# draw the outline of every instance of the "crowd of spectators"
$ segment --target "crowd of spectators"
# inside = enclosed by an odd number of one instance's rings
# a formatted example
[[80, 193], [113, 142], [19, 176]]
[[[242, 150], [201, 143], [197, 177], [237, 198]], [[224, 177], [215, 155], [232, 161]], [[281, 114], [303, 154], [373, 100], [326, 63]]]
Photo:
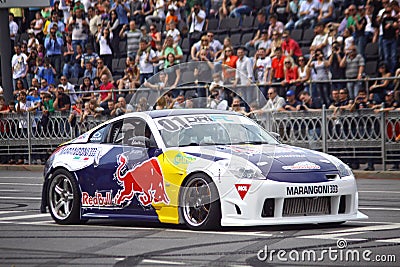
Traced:
[[[16, 111], [40, 110], [49, 113], [60, 111], [69, 112], [71, 121], [76, 117], [84, 120], [87, 116], [108, 115], [115, 116], [134, 111], [169, 108], [186, 108], [198, 105], [221, 109], [229, 109], [249, 115], [256, 115], [266, 111], [290, 111], [319, 109], [324, 105], [336, 111], [346, 109], [350, 111], [362, 108], [375, 108], [380, 111], [396, 109], [400, 98], [399, 80], [381, 80], [365, 83], [363, 79], [368, 75], [384, 78], [400, 77], [398, 57], [400, 10], [397, 0], [270, 0], [251, 1], [244, 0], [50, 0], [49, 7], [37, 10], [16, 8], [10, 9], [9, 18], [10, 37], [13, 49], [12, 54], [13, 101], [1, 104], [3, 114], [16, 105]], [[173, 89], [151, 106], [145, 97], [137, 99], [137, 103], [130, 103], [131, 95], [142, 85], [155, 90], [168, 88]], [[196, 82], [202, 76], [214, 79], [208, 87], [201, 86], [191, 95], [175, 88], [183, 82], [184, 71], [191, 71]], [[182, 70], [176, 65], [183, 62], [204, 62], [210, 67]], [[258, 93], [245, 89], [251, 84], [257, 84], [267, 103], [255, 102]], [[159, 82], [155, 84], [146, 81], [159, 72]], [[192, 101], [196, 97], [207, 97], [207, 101]], [[24, 104], [24, 94], [33, 97]], [[234, 88], [235, 93], [225, 89]]]

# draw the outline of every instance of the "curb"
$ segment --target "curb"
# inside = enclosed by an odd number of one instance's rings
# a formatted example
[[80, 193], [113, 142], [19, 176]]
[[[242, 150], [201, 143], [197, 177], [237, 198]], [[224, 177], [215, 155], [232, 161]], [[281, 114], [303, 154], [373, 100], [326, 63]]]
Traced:
[[[400, 180], [400, 171], [353, 171], [354, 175], [355, 175], [356, 179], [396, 179]], [[0, 165], [0, 170], [7, 171], [26, 171], [39, 172], [43, 172], [44, 166], [42, 165]]]

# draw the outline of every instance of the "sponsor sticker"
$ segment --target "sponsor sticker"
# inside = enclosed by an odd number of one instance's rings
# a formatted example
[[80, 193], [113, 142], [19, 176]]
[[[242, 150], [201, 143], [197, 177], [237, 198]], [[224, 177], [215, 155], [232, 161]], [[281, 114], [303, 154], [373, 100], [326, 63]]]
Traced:
[[241, 198], [243, 200], [249, 190], [249, 189], [251, 185], [252, 184], [235, 184], [235, 186], [239, 195]]
[[298, 162], [293, 165], [289, 166], [283, 166], [281, 167], [285, 170], [319, 170], [321, 167], [318, 165], [314, 163], [307, 161], [301, 161], [303, 162]]
[[315, 185], [295, 186], [287, 186], [286, 189], [286, 196], [309, 195], [332, 194], [338, 194], [339, 190], [338, 185], [334, 184], [329, 184], [331, 185]]
[[82, 192], [82, 207], [109, 207], [113, 206], [111, 192], [106, 192], [105, 196], [101, 193], [100, 192], [96, 192], [94, 196], [90, 196], [89, 193], [85, 192]]
[[183, 153], [178, 153], [174, 158], [173, 162], [175, 165], [186, 164], [190, 164], [192, 162], [196, 161], [196, 158], [189, 156], [181, 154]]

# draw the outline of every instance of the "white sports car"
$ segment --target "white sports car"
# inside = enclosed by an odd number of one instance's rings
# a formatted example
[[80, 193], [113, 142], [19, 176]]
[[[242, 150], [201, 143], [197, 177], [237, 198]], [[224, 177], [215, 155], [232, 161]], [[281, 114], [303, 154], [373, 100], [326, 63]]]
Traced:
[[74, 223], [97, 218], [117, 218], [152, 221], [177, 224], [184, 223], [191, 229], [207, 229], [221, 226], [242, 226], [319, 223], [339, 223], [350, 220], [363, 219], [368, 217], [358, 211], [358, 193], [355, 179], [351, 170], [340, 160], [328, 154], [281, 144], [269, 133], [252, 120], [236, 113], [212, 110], [168, 110], [133, 113], [118, 117], [104, 123], [75, 139], [59, 146], [46, 163], [44, 174], [45, 178], [42, 199], [42, 212], [46, 212], [47, 206], [55, 222], [63, 224]]

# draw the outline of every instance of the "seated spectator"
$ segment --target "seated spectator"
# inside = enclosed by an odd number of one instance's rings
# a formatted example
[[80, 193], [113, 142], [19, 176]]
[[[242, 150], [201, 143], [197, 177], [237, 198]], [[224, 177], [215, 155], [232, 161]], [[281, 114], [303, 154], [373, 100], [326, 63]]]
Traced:
[[287, 111], [299, 111], [302, 104], [299, 100], [296, 99], [295, 91], [291, 90], [288, 90], [286, 93], [286, 103], [282, 109], [282, 110]]
[[101, 77], [105, 74], [107, 76], [107, 80], [113, 82], [113, 77], [111, 72], [109, 68], [105, 65], [103, 60], [100, 57], [97, 61], [97, 68], [96, 75], [97, 77]]
[[220, 94], [218, 89], [216, 88], [215, 88], [211, 90], [211, 93], [207, 100], [207, 107], [213, 109], [223, 110], [227, 110], [228, 106], [228, 104], [227, 100], [224, 100], [222, 96]]
[[[84, 102], [87, 102], [95, 98], [93, 90], [94, 90], [94, 86], [93, 86], [90, 78], [88, 77], [84, 77], [83, 82], [80, 86], [79, 89], [79, 91], [84, 92], [79, 94], [79, 99]], [[90, 64], [89, 62], [86, 64]]]
[[[270, 74], [269, 79], [268, 83], [271, 84], [272, 82], [277, 83], [281, 83], [284, 79], [284, 61], [286, 57], [283, 55], [281, 47], [277, 47], [275, 52], [275, 56], [272, 58], [271, 67], [271, 76]], [[283, 92], [283, 88], [280, 87], [279, 89], [278, 87], [279, 95], [285, 95], [285, 92]]]
[[297, 61], [298, 57], [302, 56], [302, 52], [300, 47], [298, 43], [293, 39], [290, 36], [290, 32], [287, 30], [285, 30], [282, 35], [282, 50], [284, 54], [293, 58], [295, 62]]
[[[385, 99], [385, 95], [387, 90], [388, 90], [390, 84], [390, 80], [376, 80], [372, 86], [370, 86], [369, 90], [370, 94], [369, 97], [369, 101], [374, 104], [378, 104], [382, 103]], [[379, 64], [378, 71], [378, 77], [381, 78], [387, 78], [391, 77], [391, 73], [387, 70], [387, 65], [383, 62]]]
[[302, 91], [299, 95], [299, 100], [303, 103], [301, 107], [300, 106], [300, 110], [313, 111], [317, 111], [321, 110], [322, 106], [321, 100], [318, 98], [311, 97], [310, 93], [306, 91]]
[[399, 103], [400, 103], [400, 68], [396, 70], [395, 76], [397, 79], [393, 81], [393, 84], [395, 100]]
[[151, 15], [146, 16], [145, 19], [146, 24], [149, 25], [153, 24], [155, 22], [163, 22], [165, 19], [165, 14], [164, 7], [165, 9], [164, 0], [154, 0], [153, 3], [154, 13]]
[[254, 1], [250, 0], [244, 0], [240, 1], [241, 4], [233, 9], [230, 13], [229, 16], [235, 18], [239, 18], [241, 19], [243, 15], [248, 15], [250, 14], [252, 10], [254, 5]]
[[351, 112], [355, 112], [354, 111], [370, 107], [368, 100], [367, 91], [366, 93], [365, 89], [361, 89], [360, 91], [359, 89], [358, 95], [357, 95], [349, 109]]
[[331, 101], [329, 107], [329, 109], [334, 110], [338, 107], [339, 107], [340, 103], [339, 93], [339, 89], [333, 88], [331, 91]]
[[182, 94], [181, 94], [177, 96], [172, 102], [169, 106], [169, 109], [181, 109], [185, 108], [185, 96]]
[[306, 0], [301, 2], [299, 10], [299, 19], [296, 21], [294, 26], [296, 29], [303, 28], [311, 24], [311, 28], [313, 28], [318, 15], [319, 7], [318, 9], [319, 3], [318, 1], [310, 0]]
[[230, 107], [229, 106], [229, 111], [231, 111], [243, 114], [247, 114], [245, 110], [245, 106], [244, 108], [241, 103], [241, 99], [238, 97], [234, 97], [232, 101], [232, 103]]
[[60, 84], [57, 86], [62, 86], [64, 89], [64, 93], [70, 96], [71, 104], [71, 105], [75, 105], [76, 100], [77, 102], [78, 97], [75, 90], [75, 86], [71, 84], [68, 80], [66, 76], [61, 76], [60, 80]]
[[220, 73], [215, 73], [212, 75], [213, 79], [213, 80], [210, 85], [209, 90], [211, 94], [211, 92], [212, 90], [217, 89], [219, 90], [219, 94], [222, 99], [227, 100], [229, 99], [230, 95], [228, 91], [226, 89], [225, 91], [224, 83], [221, 77]]
[[262, 37], [262, 33], [266, 34], [268, 37], [268, 22], [266, 19], [266, 15], [265, 11], [261, 10], [260, 9], [257, 15], [257, 20], [258, 24], [256, 34], [255, 32], [254, 38], [244, 45], [248, 50], [255, 49], [253, 48], [257, 49], [257, 45], [260, 41]]
[[39, 42], [35, 35], [33, 30], [31, 29], [30, 28], [27, 32], [29, 36], [28, 42], [27, 45], [27, 50], [29, 54], [34, 48], [35, 52], [39, 44]]
[[395, 101], [394, 96], [394, 92], [392, 91], [388, 91], [385, 95], [385, 99], [382, 103], [374, 105], [371, 107], [376, 113], [381, 112], [385, 112], [392, 111], [398, 108], [399, 107], [399, 103]]
[[207, 37], [209, 41], [209, 45], [212, 49], [214, 52], [214, 57], [216, 52], [221, 50], [222, 48], [223, 50], [223, 46], [219, 40], [215, 39], [214, 38], [214, 33], [210, 31], [207, 32]]
[[221, 20], [229, 16], [229, 15], [233, 10], [234, 9], [240, 5], [240, 1], [235, 1], [223, 0], [218, 12], [219, 19]]
[[69, 111], [71, 107], [71, 101], [69, 96], [64, 93], [64, 87], [61, 85], [59, 85], [55, 94], [55, 98], [53, 104], [53, 106], [54, 110], [59, 111]]
[[93, 66], [92, 62], [88, 61], [87, 61], [85, 65], [84, 74], [83, 72], [83, 77], [87, 77], [91, 79], [92, 81], [97, 75], [97, 69]]
[[149, 107], [148, 101], [146, 97], [141, 97], [136, 105], [136, 110], [137, 112], [141, 112], [150, 110], [150, 105]]
[[168, 76], [167, 76], [166, 72], [162, 71], [157, 74], [158, 78], [158, 81], [154, 83], [150, 83], [149, 81], [145, 81], [143, 85], [143, 86], [147, 88], [159, 90], [163, 90], [166, 86], [167, 84], [167, 80]]
[[[81, 58], [81, 63], [80, 61], [81, 68], [85, 68], [87, 62], [91, 62], [93, 68], [94, 67], [95, 69], [96, 65], [96, 60], [100, 59], [99, 58], [98, 54], [93, 51], [93, 47], [91, 44], [87, 44], [86, 47], [86, 53], [83, 54]], [[84, 76], [86, 76], [85, 74]]]
[[169, 29], [166, 34], [172, 36], [174, 41], [174, 44], [178, 44], [181, 39], [180, 31], [176, 28], [176, 23], [173, 21], [169, 23]]
[[255, 75], [255, 80], [259, 85], [259, 87], [263, 95], [267, 98], [267, 94], [266, 87], [265, 85], [268, 80], [271, 70], [271, 58], [268, 56], [266, 56], [266, 51], [265, 49], [261, 47], [262, 48], [258, 48], [253, 60], [254, 64], [253, 63], [253, 68]]
[[206, 50], [207, 54], [207, 58], [210, 60], [213, 60], [215, 51], [213, 49], [210, 45], [208, 37], [205, 35], [201, 37], [200, 41], [197, 42], [192, 46], [191, 51], [191, 56], [193, 61], [199, 61], [200, 59], [198, 56], [199, 53], [201, 49], [202, 49]]
[[352, 28], [347, 28], [343, 31], [342, 35], [344, 42], [343, 40], [344, 46], [344, 50], [346, 51], [351, 48], [351, 47], [355, 45], [355, 41], [353, 36], [353, 32]]
[[272, 1], [271, 5], [270, 10], [269, 9], [270, 14], [274, 14], [277, 18], [277, 20], [283, 23], [284, 25], [287, 24], [290, 17], [289, 2], [290, 1], [282, 0], [278, 0], [276, 1]]
[[324, 24], [322, 23], [317, 23], [317, 24], [314, 29], [315, 36], [310, 47], [310, 51], [313, 52], [314, 50], [314, 53], [317, 49], [321, 49], [324, 55], [328, 56], [330, 52], [329, 52], [331, 49], [328, 38], [328, 33], [327, 35], [324, 31]]
[[[7, 104], [5, 103], [5, 99], [4, 97], [0, 95], [0, 114], [5, 114], [9, 113], [9, 108]], [[0, 126], [5, 126], [1, 124], [0, 124]]]
[[78, 116], [80, 120], [81, 120], [84, 113], [84, 106], [82, 100], [78, 100], [76, 104], [71, 110], [71, 112], [68, 118], [68, 121], [71, 126], [74, 127], [76, 126], [77, 118]]
[[228, 36], [224, 38], [223, 43], [223, 49], [219, 51], [218, 50], [215, 54], [215, 61], [218, 62], [223, 60], [224, 56], [224, 52], [227, 47], [232, 47], [232, 43], [230, 37]]
[[133, 112], [134, 110], [134, 108], [131, 104], [127, 103], [124, 97], [120, 97], [118, 98], [118, 102], [115, 106], [115, 115], [118, 116], [128, 113]]
[[150, 30], [149, 35], [151, 38], [151, 40], [150, 45], [153, 50], [157, 50], [157, 44], [161, 44], [162, 38], [161, 32], [158, 31], [156, 26], [155, 24], [151, 24], [150, 26]]
[[[174, 89], [179, 85], [181, 76], [181, 72], [179, 67], [177, 67], [177, 66], [174, 54], [170, 53], [167, 57], [167, 62], [168, 64], [166, 68], [164, 68], [164, 71], [166, 75], [166, 87], [169, 87], [170, 89]], [[178, 90], [174, 90], [172, 95], [176, 96], [179, 92]], [[184, 83], [189, 82], [194, 82], [192, 81], [183, 81]]]
[[148, 53], [146, 49], [147, 48], [147, 44], [146, 40], [142, 39], [141, 38], [139, 45], [139, 50], [137, 54], [136, 63], [138, 64], [140, 72], [140, 84], [143, 84], [145, 80], [146, 80], [150, 79], [153, 75], [153, 63], [159, 62], [157, 57], [153, 49], [149, 49]]
[[323, 0], [320, 6], [318, 18], [317, 17], [318, 22], [321, 22], [325, 24], [330, 22], [333, 21], [334, 17], [334, 5], [332, 1], [330, 0]]
[[[85, 104], [83, 115], [81, 117], [81, 122], [85, 121], [89, 116], [93, 116], [95, 118], [101, 116], [101, 112], [105, 109], [99, 107], [99, 106], [96, 100], [94, 99], [91, 100]], [[107, 109], [108, 107], [108, 99], [107, 101]]]
[[109, 98], [107, 105], [108, 103], [108, 108], [103, 110], [101, 113], [101, 115], [109, 117], [115, 117], [116, 109], [116, 104], [114, 100], [110, 99]]
[[338, 111], [346, 110], [349, 110], [351, 107], [354, 101], [349, 97], [349, 93], [347, 89], [345, 88], [339, 90], [339, 102], [335, 108], [334, 111], [335, 115]]
[[122, 92], [121, 89], [127, 89], [132, 90], [139, 87], [140, 83], [140, 74], [139, 69], [135, 64], [133, 67], [129, 66], [125, 69], [125, 74], [121, 79], [117, 80], [117, 86], [119, 90], [120, 88], [119, 94], [124, 94], [129, 92]]

